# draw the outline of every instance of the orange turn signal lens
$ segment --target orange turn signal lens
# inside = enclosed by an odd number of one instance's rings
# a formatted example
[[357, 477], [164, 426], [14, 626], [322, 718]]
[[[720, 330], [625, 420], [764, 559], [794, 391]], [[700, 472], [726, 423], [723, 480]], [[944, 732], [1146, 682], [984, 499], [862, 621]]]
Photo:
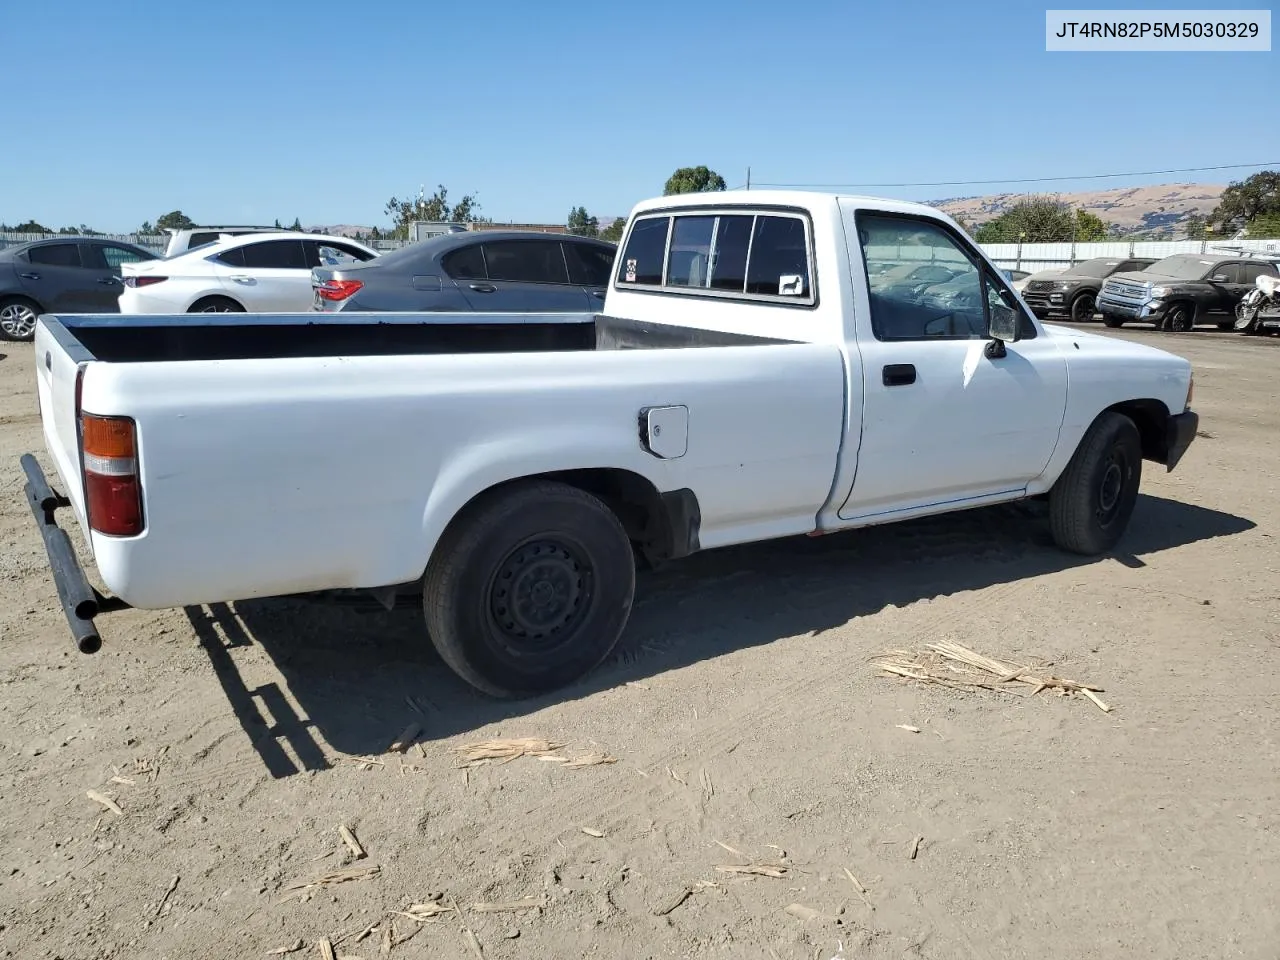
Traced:
[[85, 413], [82, 418], [82, 432], [84, 453], [95, 457], [116, 458], [134, 458], [136, 454], [135, 431], [134, 422], [129, 418], [99, 416]]

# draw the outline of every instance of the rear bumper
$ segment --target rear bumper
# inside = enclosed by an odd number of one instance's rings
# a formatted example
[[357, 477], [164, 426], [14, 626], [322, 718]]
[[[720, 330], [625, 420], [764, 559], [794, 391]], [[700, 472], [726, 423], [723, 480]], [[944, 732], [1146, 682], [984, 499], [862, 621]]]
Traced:
[[1188, 410], [1180, 414], [1170, 416], [1167, 420], [1164, 456], [1163, 462], [1169, 473], [1173, 470], [1197, 435], [1199, 420], [1197, 412]]
[[55, 514], [58, 509], [69, 506], [71, 501], [53, 492], [39, 464], [31, 454], [24, 454], [20, 460], [26, 479], [24, 490], [28, 504], [43, 539], [55, 588], [76, 645], [82, 653], [95, 653], [101, 648], [101, 642], [94, 619], [98, 614], [125, 606], [120, 601], [104, 597], [90, 585], [66, 531], [58, 526]]

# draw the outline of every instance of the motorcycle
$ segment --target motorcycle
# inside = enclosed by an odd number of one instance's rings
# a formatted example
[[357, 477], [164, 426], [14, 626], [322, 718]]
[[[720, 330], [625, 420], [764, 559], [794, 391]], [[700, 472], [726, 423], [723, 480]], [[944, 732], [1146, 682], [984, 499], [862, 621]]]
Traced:
[[1236, 306], [1234, 327], [1236, 331], [1248, 334], [1259, 334], [1266, 328], [1280, 327], [1280, 277], [1263, 274], [1255, 279], [1255, 288], [1249, 291]]

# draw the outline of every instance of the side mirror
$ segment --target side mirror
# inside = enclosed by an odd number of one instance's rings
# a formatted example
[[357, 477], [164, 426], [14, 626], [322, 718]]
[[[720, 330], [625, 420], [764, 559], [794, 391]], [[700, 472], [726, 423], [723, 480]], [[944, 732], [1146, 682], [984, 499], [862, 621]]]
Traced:
[[1229, 281], [1229, 276], [1222, 274], [1216, 274], [1210, 277], [1210, 282], [1220, 283]]
[[1006, 302], [1006, 294], [1001, 290], [1000, 302], [991, 306], [988, 334], [995, 340], [1005, 343], [1014, 343], [1020, 339], [1020, 318], [1018, 310]]

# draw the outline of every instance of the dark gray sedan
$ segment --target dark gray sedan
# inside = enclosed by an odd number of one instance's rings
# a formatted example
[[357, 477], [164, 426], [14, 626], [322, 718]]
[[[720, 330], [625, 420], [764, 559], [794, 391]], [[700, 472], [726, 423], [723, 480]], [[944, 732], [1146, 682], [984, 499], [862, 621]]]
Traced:
[[34, 241], [0, 250], [0, 339], [24, 341], [33, 339], [37, 317], [42, 313], [114, 313], [119, 311], [118, 298], [122, 288], [120, 267], [122, 263], [157, 259], [155, 254], [132, 244], [95, 237], [68, 236]]
[[470, 231], [433, 237], [366, 262], [312, 269], [314, 309], [322, 311], [597, 312], [603, 303], [616, 252], [615, 244], [583, 237], [523, 231]]

